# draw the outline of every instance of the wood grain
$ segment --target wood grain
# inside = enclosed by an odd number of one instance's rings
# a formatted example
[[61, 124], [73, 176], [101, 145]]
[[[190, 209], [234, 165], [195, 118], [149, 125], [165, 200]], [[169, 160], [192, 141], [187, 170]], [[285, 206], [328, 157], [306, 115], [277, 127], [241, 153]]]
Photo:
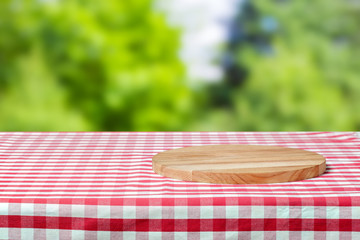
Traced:
[[157, 173], [163, 176], [188, 181], [227, 184], [251, 184], [274, 183], [297, 181], [316, 177], [322, 174], [326, 169], [326, 160], [322, 155], [312, 152], [300, 149], [290, 148], [275, 146], [253, 145], [206, 145], [204, 146], [187, 147], [161, 152], [154, 156], [152, 160], [153, 170]]

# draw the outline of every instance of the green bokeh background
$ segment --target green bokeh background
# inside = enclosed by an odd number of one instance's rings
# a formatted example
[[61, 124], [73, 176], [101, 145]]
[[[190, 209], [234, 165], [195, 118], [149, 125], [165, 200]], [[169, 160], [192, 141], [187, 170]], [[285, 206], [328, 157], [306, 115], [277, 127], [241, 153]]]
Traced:
[[[0, 131], [295, 131], [308, 130], [351, 131], [360, 129], [360, 4], [356, 1], [295, 0], [273, 1], [259, 0], [251, 2], [251, 7], [257, 11], [255, 15], [242, 14], [239, 20], [246, 40], [228, 48], [224, 45], [224, 52], [230, 51], [236, 68], [247, 73], [240, 76], [227, 75], [218, 83], [190, 84], [190, 80], [186, 78], [185, 67], [179, 58], [181, 30], [169, 26], [164, 15], [153, 9], [154, 1], [148, 0], [117, 1], [73, 0], [51, 1], [1, 0], [0, 5]], [[269, 31], [264, 24], [264, 19], [276, 19], [276, 28]], [[267, 50], [258, 45], [263, 41]]]

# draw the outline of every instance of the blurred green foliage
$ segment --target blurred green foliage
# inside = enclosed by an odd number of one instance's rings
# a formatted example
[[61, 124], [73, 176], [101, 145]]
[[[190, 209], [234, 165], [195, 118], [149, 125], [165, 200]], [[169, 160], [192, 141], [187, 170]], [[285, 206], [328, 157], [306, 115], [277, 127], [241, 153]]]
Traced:
[[237, 19], [239, 25], [233, 42], [229, 42], [230, 61], [233, 65], [229, 67], [225, 65], [226, 78], [219, 84], [203, 86], [200, 90], [188, 86], [184, 67], [178, 57], [180, 32], [167, 24], [163, 15], [153, 9], [153, 0], [109, 1], [81, 0], [44, 0], [40, 1], [22, 0], [1, 0], [0, 5], [0, 131], [94, 131], [118, 130], [133, 131], [193, 130], [213, 131], [224, 130], [290, 131], [303, 130], [360, 130], [360, 31], [360, 6], [357, 1], [295, 0], [282, 0], [272, 1], [262, 0], [248, 1]]
[[[360, 130], [360, 122], [360, 5], [358, 1], [294, 0], [270, 1], [266, 0], [246, 1], [244, 12], [240, 16], [239, 32], [236, 44], [229, 49], [233, 51], [237, 69], [245, 69], [241, 79], [232, 79], [234, 75], [229, 75], [227, 81], [221, 84], [223, 91], [228, 91], [229, 103], [222, 114], [222, 121], [231, 124], [224, 124], [223, 130], [291, 131], [298, 130]], [[238, 81], [236, 87], [231, 83]]]
[[142, 0], [120, 1], [115, 0], [99, 1], [94, 0], [32, 1], [1, 0], [0, 6], [0, 130], [32, 131], [91, 130], [178, 130], [188, 121], [192, 98], [192, 92], [185, 86], [184, 69], [178, 57], [179, 31], [167, 26], [165, 19], [162, 15], [153, 11], [152, 0]]

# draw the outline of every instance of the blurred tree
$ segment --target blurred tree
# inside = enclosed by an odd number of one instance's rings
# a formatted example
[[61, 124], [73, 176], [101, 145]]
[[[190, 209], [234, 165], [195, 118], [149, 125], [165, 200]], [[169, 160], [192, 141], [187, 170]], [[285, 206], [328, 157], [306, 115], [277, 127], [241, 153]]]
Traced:
[[119, 1], [115, 0], [101, 1], [66, 0], [60, 1], [53, 0], [35, 1], [2, 0], [0, 7], [0, 130], [118, 130], [180, 130], [190, 115], [189, 109], [193, 107], [190, 90], [185, 86], [183, 66], [178, 58], [179, 32], [167, 26], [163, 16], [152, 9], [152, 0]]
[[[230, 107], [232, 111], [227, 113], [227, 118], [237, 119], [235, 130], [261, 130], [265, 131], [294, 130], [360, 130], [360, 86], [359, 82], [360, 68], [360, 5], [358, 1], [295, 0], [279, 0], [275, 1], [257, 0], [255, 1], [245, 1], [233, 28], [232, 34], [228, 48], [228, 54], [232, 61], [228, 61], [224, 68], [228, 74], [226, 80], [223, 84], [230, 90]], [[237, 75], [232, 73], [229, 69], [238, 69]]]

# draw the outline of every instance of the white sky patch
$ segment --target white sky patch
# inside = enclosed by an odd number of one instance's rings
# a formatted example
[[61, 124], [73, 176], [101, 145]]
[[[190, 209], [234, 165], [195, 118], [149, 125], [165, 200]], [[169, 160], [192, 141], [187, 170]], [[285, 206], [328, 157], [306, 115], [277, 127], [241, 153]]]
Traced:
[[183, 28], [182, 43], [182, 47], [180, 51], [180, 56], [187, 68], [187, 72], [190, 79], [194, 81], [218, 81], [223, 77], [223, 73], [220, 63], [221, 49], [227, 39], [228, 33], [228, 25], [235, 15], [238, 8], [239, 0], [158, 0], [157, 7], [165, 11], [167, 15], [170, 24]]

